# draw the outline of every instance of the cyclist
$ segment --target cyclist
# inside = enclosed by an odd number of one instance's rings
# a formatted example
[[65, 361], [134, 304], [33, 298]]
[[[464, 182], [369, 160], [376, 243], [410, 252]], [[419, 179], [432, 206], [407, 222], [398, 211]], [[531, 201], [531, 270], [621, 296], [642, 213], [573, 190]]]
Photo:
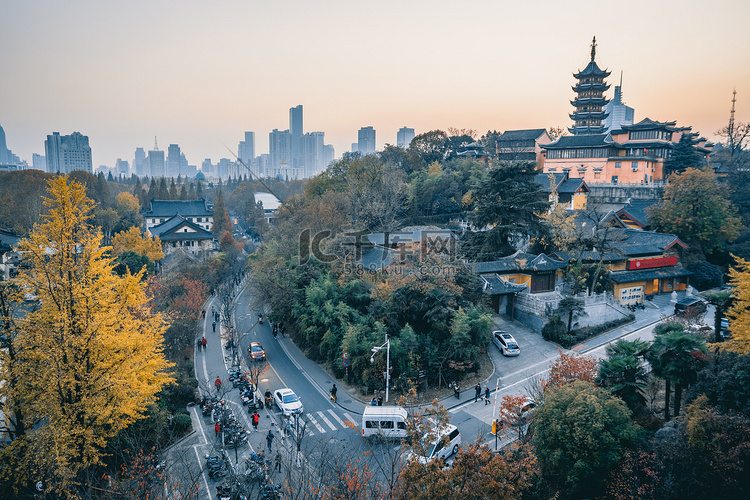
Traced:
[[265, 404], [268, 408], [272, 399], [272, 394], [270, 390], [271, 389], [267, 389], [265, 393], [264, 392]]
[[330, 391], [330, 399], [332, 399], [334, 403], [336, 402], [337, 388], [335, 384], [336, 383], [334, 383]]

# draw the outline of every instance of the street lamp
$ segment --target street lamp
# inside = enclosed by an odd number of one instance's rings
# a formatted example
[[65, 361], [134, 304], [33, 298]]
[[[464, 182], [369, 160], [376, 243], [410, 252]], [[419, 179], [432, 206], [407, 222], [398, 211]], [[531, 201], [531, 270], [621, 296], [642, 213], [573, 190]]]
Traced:
[[373, 353], [370, 359], [370, 363], [374, 363], [374, 357], [376, 353], [385, 348], [387, 352], [386, 371], [385, 375], [386, 383], [386, 389], [385, 402], [387, 403], [389, 399], [389, 391], [390, 369], [390, 342], [387, 334], [385, 334], [385, 343], [378, 347], [373, 347], [371, 350]]

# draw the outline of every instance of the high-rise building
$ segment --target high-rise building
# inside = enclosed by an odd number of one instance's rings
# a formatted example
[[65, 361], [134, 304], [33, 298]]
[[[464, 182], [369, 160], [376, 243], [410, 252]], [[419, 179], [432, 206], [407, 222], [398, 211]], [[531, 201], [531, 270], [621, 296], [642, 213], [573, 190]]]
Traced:
[[325, 161], [325, 155], [324, 132], [311, 132], [303, 135], [300, 142], [301, 146], [300, 151], [301, 163], [303, 166], [303, 176], [307, 178], [312, 176], [324, 169], [327, 164]]
[[291, 165], [298, 167], [302, 165], [300, 155], [300, 141], [303, 134], [303, 105], [298, 105], [298, 106], [290, 108], [289, 113], [289, 130], [291, 134], [292, 160]]
[[61, 136], [59, 132], [55, 132], [51, 135], [48, 135], [45, 141], [45, 151], [47, 167], [47, 172], [58, 173], [69, 173], [77, 170], [81, 170], [93, 173], [92, 162], [91, 149], [89, 145], [89, 138], [76, 131], [72, 135]]
[[335, 150], [333, 145], [324, 145], [323, 150], [322, 169], [326, 169], [335, 158]]
[[622, 101], [622, 77], [621, 75], [620, 86], [615, 86], [614, 93], [614, 97], [604, 108], [608, 115], [604, 122], [607, 132], [614, 130], [620, 130], [622, 125], [632, 125], [634, 122], [634, 109], [626, 105]]
[[150, 150], [148, 153], [148, 159], [149, 173], [150, 177], [166, 177], [166, 168], [164, 151], [158, 149], [158, 146], [155, 139], [154, 150]]
[[146, 156], [145, 152], [143, 148], [139, 147], [140, 148], [136, 148], [133, 163], [133, 168], [136, 175], [141, 177], [149, 174], [146, 170]]
[[402, 127], [398, 130], [397, 135], [397, 146], [403, 148], [408, 148], [411, 142], [415, 136], [415, 132], [413, 128]]
[[119, 158], [116, 161], [114, 175], [120, 175], [127, 176], [129, 173], [129, 165], [127, 160], [123, 160]]
[[10, 152], [7, 147], [6, 142], [5, 133], [1, 125], [0, 128], [0, 165], [5, 165], [10, 164]]
[[376, 150], [376, 132], [372, 126], [360, 128], [358, 134], [358, 143], [357, 150], [362, 155], [374, 154]]
[[576, 108], [574, 113], [570, 114], [570, 118], [574, 121], [574, 126], [568, 129], [574, 135], [590, 135], [604, 133], [605, 129], [603, 122], [608, 116], [605, 107], [609, 100], [604, 97], [604, 92], [609, 89], [609, 85], [605, 82], [605, 78], [610, 75], [610, 72], [599, 68], [595, 61], [596, 49], [596, 41], [594, 36], [591, 47], [591, 61], [583, 70], [573, 75], [579, 82], [572, 88], [578, 96], [570, 103]]
[[167, 151], [167, 164], [166, 173], [167, 177], [177, 177], [180, 173], [180, 162], [181, 152], [180, 148], [178, 144], [170, 144]]
[[292, 167], [292, 136], [289, 130], [280, 131], [275, 128], [269, 135], [269, 144], [270, 164], [272, 168], [280, 167], [282, 163], [288, 167]]
[[249, 167], [250, 167], [254, 160], [255, 156], [255, 139], [254, 132], [246, 131], [244, 134], [244, 140], [239, 142], [238, 151], [238, 158]]
[[46, 171], [46, 157], [33, 152], [32, 157], [32, 168], [37, 170]]

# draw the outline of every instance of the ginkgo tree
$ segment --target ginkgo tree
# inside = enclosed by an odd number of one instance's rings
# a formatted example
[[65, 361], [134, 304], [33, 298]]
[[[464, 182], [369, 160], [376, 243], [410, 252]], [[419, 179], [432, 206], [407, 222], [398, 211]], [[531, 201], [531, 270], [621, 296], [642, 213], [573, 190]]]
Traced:
[[742, 354], [746, 354], [750, 353], [750, 262], [734, 255], [737, 265], [730, 268], [729, 276], [732, 287], [733, 304], [730, 308], [727, 314], [730, 321], [730, 329], [732, 334], [732, 338], [722, 346], [727, 349]]
[[18, 354], [11, 365], [3, 359], [3, 379], [10, 377], [24, 382], [20, 385], [0, 384], [0, 397], [22, 413], [25, 433], [1, 451], [20, 466], [3, 472], [16, 476], [3, 478], [17, 485], [40, 481], [45, 491], [62, 496], [70, 495], [87, 467], [103, 462], [103, 450], [109, 439], [133, 422], [143, 417], [148, 405], [156, 400], [157, 393], [171, 381], [170, 364], [163, 355], [162, 346], [165, 325], [161, 317], [152, 313], [139, 274], [119, 276], [112, 273], [112, 260], [101, 245], [102, 235], [90, 222], [95, 204], [86, 197], [84, 186], [61, 176], [50, 180], [48, 194], [44, 201], [47, 213], [21, 244], [25, 265], [18, 277], [18, 284], [28, 297], [35, 296], [36, 306], [17, 321], [15, 344]]

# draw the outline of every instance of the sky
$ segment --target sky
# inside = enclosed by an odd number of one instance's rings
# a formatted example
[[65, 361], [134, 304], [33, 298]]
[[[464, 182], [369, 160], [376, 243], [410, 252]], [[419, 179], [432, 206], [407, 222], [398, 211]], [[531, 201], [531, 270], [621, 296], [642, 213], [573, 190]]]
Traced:
[[43, 154], [47, 134], [80, 132], [89, 137], [94, 166], [113, 166], [118, 157], [132, 162], [136, 146], [152, 150], [156, 136], [161, 150], [177, 142], [191, 164], [199, 166], [204, 159], [231, 158], [246, 130], [256, 133], [256, 154], [268, 153], [268, 132], [289, 128], [289, 107], [304, 105], [304, 132], [323, 131], [339, 157], [356, 142], [358, 128], [371, 125], [377, 130], [377, 149], [395, 142], [399, 127], [413, 127], [417, 134], [436, 129], [472, 129], [479, 132], [570, 126], [573, 73], [589, 63], [591, 38], [597, 37], [597, 64], [611, 71], [609, 97], [623, 72], [623, 100], [635, 110], [636, 122], [645, 117], [691, 127], [709, 140], [717, 140], [715, 132], [728, 123], [733, 88], [737, 90], [736, 120], [750, 122], [750, 28], [750, 3], [745, 0], [674, 0], [609, 2], [599, 0], [555, 1], [551, 0], [507, 1], [382, 0], [366, 2], [335, 0], [223, 0], [219, 2], [140, 0], [105, 2], [90, 0], [0, 0], [0, 126], [4, 128], [8, 148], [31, 164], [32, 153]]

